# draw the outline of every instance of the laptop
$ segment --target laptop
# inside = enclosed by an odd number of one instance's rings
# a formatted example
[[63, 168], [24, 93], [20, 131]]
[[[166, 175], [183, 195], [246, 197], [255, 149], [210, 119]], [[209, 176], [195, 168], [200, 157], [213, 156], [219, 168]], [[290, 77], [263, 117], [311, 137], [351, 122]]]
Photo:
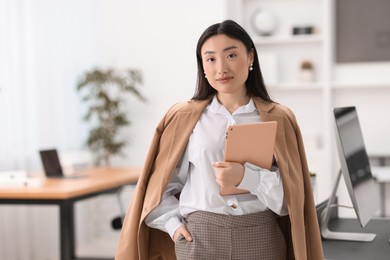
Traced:
[[47, 178], [79, 178], [87, 175], [85, 174], [77, 173], [70, 175], [65, 175], [62, 168], [57, 151], [56, 149], [51, 149], [47, 150], [41, 150], [39, 151], [44, 170], [45, 174]]
[[[226, 133], [226, 138], [224, 150], [224, 160], [228, 162], [238, 162], [242, 164], [248, 162], [262, 168], [270, 170], [272, 166], [275, 142], [276, 137], [277, 123], [276, 121], [269, 121], [265, 122], [261, 122], [248, 124], [240, 124], [229, 126]], [[235, 188], [237, 187], [230, 187], [222, 186], [220, 193], [222, 195], [226, 195], [246, 193], [249, 191]]]

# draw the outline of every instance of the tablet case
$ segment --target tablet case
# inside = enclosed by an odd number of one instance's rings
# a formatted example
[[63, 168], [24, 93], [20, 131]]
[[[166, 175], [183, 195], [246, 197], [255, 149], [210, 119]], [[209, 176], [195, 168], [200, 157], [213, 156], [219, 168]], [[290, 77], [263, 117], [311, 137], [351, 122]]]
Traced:
[[[275, 142], [277, 125], [277, 121], [269, 121], [267, 122], [262, 122], [247, 124], [241, 124], [229, 126], [226, 133], [226, 138], [224, 150], [224, 161], [231, 162], [237, 162], [243, 164], [247, 162], [265, 169], [271, 170], [272, 165]], [[230, 186], [222, 186], [220, 192], [221, 195], [226, 195], [246, 193], [249, 191]]]

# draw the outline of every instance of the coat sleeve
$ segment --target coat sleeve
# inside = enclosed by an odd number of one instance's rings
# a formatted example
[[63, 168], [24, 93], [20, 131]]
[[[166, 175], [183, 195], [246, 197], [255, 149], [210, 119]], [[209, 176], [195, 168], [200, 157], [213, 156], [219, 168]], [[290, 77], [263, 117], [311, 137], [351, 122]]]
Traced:
[[294, 115], [290, 110], [291, 115], [293, 119], [292, 121], [294, 126], [297, 140], [300, 162], [302, 169], [302, 174], [304, 189], [304, 216], [305, 226], [306, 248], [306, 254], [308, 260], [319, 260], [324, 259], [321, 237], [319, 226], [313, 194], [312, 189], [309, 169], [305, 151], [301, 132]]
[[314, 260], [319, 259], [324, 259], [323, 252], [321, 237], [317, 215], [311, 183], [310, 175], [309, 171], [302, 138], [299, 130], [298, 133], [299, 137], [298, 139], [299, 149], [301, 157], [301, 161], [302, 165], [305, 165], [303, 177], [304, 179], [305, 203], [304, 202], [306, 229], [307, 251], [308, 259], [312, 259]]
[[[147, 227], [141, 218], [145, 213], [145, 197], [151, 178], [155, 172], [156, 168], [156, 159], [159, 154], [160, 147], [164, 141], [164, 132], [174, 119], [177, 111], [181, 109], [183, 103], [178, 103], [170, 108], [158, 125], [155, 131], [145, 162], [144, 167], [138, 181], [134, 196], [124, 220], [115, 257], [116, 260], [143, 260], [152, 255], [156, 252], [161, 255], [161, 251], [165, 254], [163, 259], [171, 259], [172, 254], [174, 255], [173, 243], [168, 235], [164, 232]], [[163, 250], [159, 247], [164, 247], [164, 250]]]
[[161, 133], [163, 132], [165, 116], [158, 125], [154, 134], [144, 167], [137, 183], [137, 186], [131, 203], [123, 223], [119, 241], [116, 252], [115, 259], [118, 260], [125, 260], [132, 259], [137, 260], [139, 259], [138, 236], [140, 225], [140, 221], [143, 208], [144, 198], [148, 182], [153, 165], [154, 158], [156, 157], [159, 141], [161, 137]]

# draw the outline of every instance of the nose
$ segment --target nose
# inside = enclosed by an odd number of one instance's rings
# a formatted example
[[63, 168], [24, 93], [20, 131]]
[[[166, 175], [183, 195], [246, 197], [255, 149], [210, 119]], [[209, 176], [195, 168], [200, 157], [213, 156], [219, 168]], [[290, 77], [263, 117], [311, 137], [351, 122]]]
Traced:
[[228, 67], [226, 63], [227, 62], [223, 60], [219, 60], [221, 61], [218, 64], [218, 74], [223, 74], [228, 72]]

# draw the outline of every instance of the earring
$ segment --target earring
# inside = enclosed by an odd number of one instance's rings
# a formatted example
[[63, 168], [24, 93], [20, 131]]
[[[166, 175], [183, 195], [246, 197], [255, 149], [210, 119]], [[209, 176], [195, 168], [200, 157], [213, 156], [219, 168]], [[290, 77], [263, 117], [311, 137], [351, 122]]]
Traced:
[[204, 73], [204, 77], [207, 78], [206, 73]]
[[253, 69], [253, 64], [250, 64], [249, 69], [249, 71], [252, 71]]

